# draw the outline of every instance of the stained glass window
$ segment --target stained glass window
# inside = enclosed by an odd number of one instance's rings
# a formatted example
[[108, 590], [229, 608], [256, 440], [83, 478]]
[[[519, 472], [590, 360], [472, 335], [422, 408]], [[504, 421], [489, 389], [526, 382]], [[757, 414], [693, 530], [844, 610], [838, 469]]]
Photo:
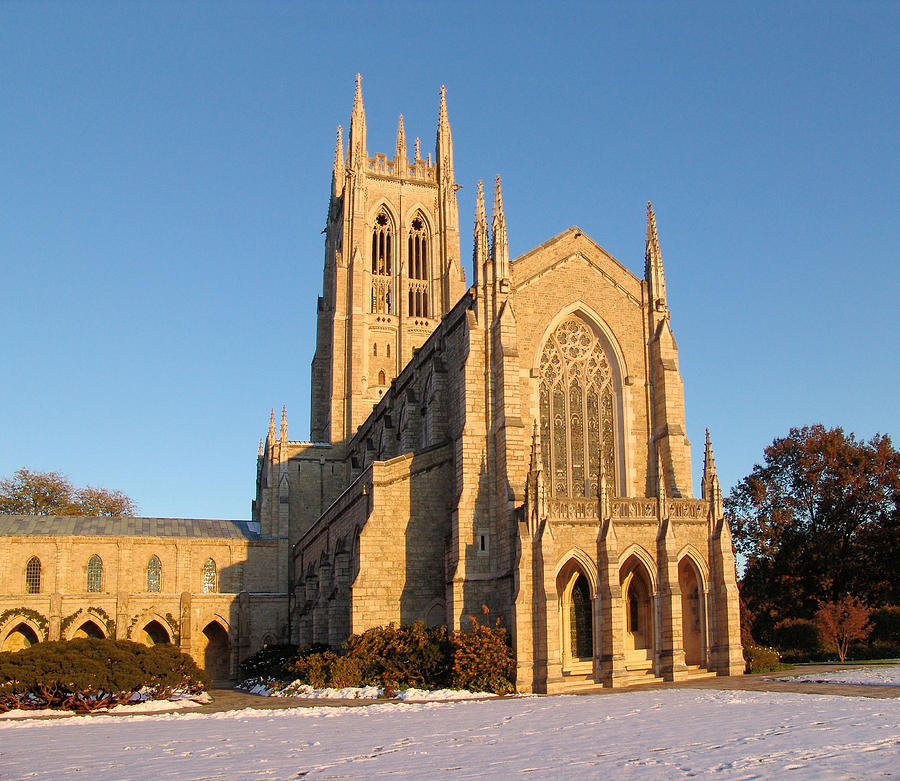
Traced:
[[571, 315], [560, 324], [545, 344], [540, 363], [540, 417], [543, 465], [551, 497], [592, 497], [597, 495], [601, 460], [607, 482], [612, 490], [615, 486], [615, 435], [612, 372], [604, 350], [595, 333], [581, 318]]
[[160, 592], [161, 582], [161, 563], [158, 557], [154, 555], [148, 562], [147, 571], [147, 592]]
[[215, 593], [217, 590], [217, 571], [215, 561], [210, 558], [205, 561], [203, 568], [203, 593]]

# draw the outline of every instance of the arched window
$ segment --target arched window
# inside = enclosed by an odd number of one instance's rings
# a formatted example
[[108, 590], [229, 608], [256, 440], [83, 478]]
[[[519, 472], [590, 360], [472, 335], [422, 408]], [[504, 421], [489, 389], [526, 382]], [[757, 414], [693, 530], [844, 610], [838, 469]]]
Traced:
[[373, 356], [377, 357], [378, 353], [377, 344], [376, 342], [373, 347]]
[[202, 589], [203, 593], [217, 593], [217, 571], [215, 561], [208, 557], [203, 566], [203, 578]]
[[391, 355], [391, 348], [389, 342], [386, 346], [386, 353], [387, 357], [390, 357]]
[[102, 559], [95, 554], [90, 557], [87, 567], [87, 592], [102, 592]]
[[157, 593], [161, 591], [161, 563], [158, 557], [154, 555], [150, 559], [147, 566], [147, 591]]
[[38, 557], [31, 557], [26, 564], [25, 593], [32, 594], [40, 593], [41, 589], [41, 563]]
[[611, 492], [616, 487], [615, 472], [614, 406], [611, 368], [595, 332], [579, 317], [572, 315], [562, 321], [548, 340], [543, 350], [540, 365], [540, 417], [543, 465], [552, 497], [592, 497], [597, 495], [601, 459], [606, 480]]
[[392, 307], [392, 244], [392, 235], [391, 222], [383, 209], [376, 218], [372, 236], [372, 245], [371, 268], [373, 274], [371, 297], [371, 312], [376, 313], [392, 313]]
[[427, 282], [430, 276], [428, 252], [428, 240], [427, 231], [424, 219], [419, 213], [412, 221], [408, 239], [408, 263], [409, 271], [408, 312], [410, 316], [423, 317], [429, 317], [428, 305]]
[[589, 659], [593, 657], [593, 635], [592, 608], [589, 588], [587, 580], [583, 574], [579, 574], [572, 588], [570, 608], [570, 646], [572, 658]]
[[378, 380], [378, 384], [381, 385], [385, 385], [386, 383], [386, 375], [385, 373], [382, 369], [380, 372], [379, 370]]

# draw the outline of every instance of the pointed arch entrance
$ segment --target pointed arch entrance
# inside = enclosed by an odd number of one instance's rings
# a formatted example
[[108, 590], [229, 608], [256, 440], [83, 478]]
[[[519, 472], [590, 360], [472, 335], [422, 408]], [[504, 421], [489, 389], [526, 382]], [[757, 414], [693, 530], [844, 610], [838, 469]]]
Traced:
[[171, 638], [168, 632], [159, 621], [153, 620], [144, 626], [138, 640], [146, 645], [155, 645], [171, 643]]
[[679, 561], [678, 572], [681, 600], [683, 640], [685, 656], [685, 664], [689, 666], [706, 666], [706, 637], [705, 626], [706, 622], [704, 592], [702, 585], [702, 577], [696, 565], [689, 556], [685, 556]]
[[34, 630], [24, 622], [14, 627], [5, 638], [0, 646], [0, 651], [6, 652], [19, 651], [38, 643], [39, 639]]
[[72, 639], [79, 638], [87, 638], [104, 639], [106, 636], [100, 626], [92, 620], [85, 620], [72, 635]]
[[654, 588], [647, 565], [636, 555], [632, 555], [625, 562], [620, 571], [620, 582], [622, 591], [625, 659], [627, 669], [651, 669], [653, 661], [655, 646], [655, 626], [653, 604]]
[[202, 639], [203, 645], [202, 654], [204, 669], [213, 681], [231, 679], [231, 648], [227, 632], [219, 621], [213, 619], [204, 628], [202, 632]]
[[562, 567], [557, 576], [557, 592], [559, 596], [559, 609], [560, 643], [563, 667], [565, 672], [591, 672], [593, 668], [594, 648], [594, 626], [593, 611], [594, 593], [593, 580], [581, 562], [573, 558]]

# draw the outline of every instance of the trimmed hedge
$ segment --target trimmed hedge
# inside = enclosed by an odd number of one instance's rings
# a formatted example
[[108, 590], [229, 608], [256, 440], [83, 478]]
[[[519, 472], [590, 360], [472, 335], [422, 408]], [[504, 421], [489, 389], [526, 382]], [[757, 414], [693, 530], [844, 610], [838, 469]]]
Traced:
[[165, 699], [177, 690], [187, 693], [198, 693], [209, 687], [210, 681], [205, 672], [199, 669], [193, 659], [172, 645], [145, 646], [131, 641], [87, 638], [65, 641], [42, 642], [16, 652], [1, 652], [0, 658], [0, 713], [16, 708], [31, 709], [52, 708], [86, 712], [126, 702], [138, 691], [153, 699]]
[[353, 635], [343, 644], [341, 654], [315, 646], [308, 646], [302, 649], [278, 671], [273, 671], [272, 678], [298, 680], [316, 688], [335, 687], [377, 686], [390, 690], [410, 688], [437, 689], [449, 687], [503, 694], [514, 691], [514, 660], [505, 629], [499, 626], [499, 620], [492, 626], [479, 624], [473, 617], [471, 630], [448, 633], [445, 626], [428, 628], [420, 621], [414, 624], [373, 628], [359, 635]]
[[744, 655], [746, 663], [746, 671], [749, 673], [758, 673], [775, 671], [789, 669], [790, 666], [781, 662], [778, 650], [768, 647], [755, 645], [751, 645], [744, 648]]

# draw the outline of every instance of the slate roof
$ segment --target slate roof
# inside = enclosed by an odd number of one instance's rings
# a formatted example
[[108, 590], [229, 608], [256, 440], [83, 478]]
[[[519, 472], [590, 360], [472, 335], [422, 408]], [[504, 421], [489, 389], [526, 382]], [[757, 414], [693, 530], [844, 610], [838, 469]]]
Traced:
[[0, 515], [0, 536], [95, 536], [204, 538], [258, 540], [263, 539], [255, 529], [259, 527], [247, 521], [237, 521], [201, 519], [126, 517], [40, 516], [26, 515]]

